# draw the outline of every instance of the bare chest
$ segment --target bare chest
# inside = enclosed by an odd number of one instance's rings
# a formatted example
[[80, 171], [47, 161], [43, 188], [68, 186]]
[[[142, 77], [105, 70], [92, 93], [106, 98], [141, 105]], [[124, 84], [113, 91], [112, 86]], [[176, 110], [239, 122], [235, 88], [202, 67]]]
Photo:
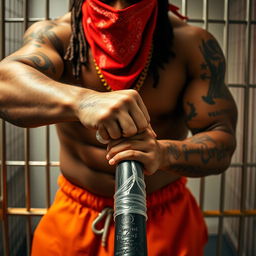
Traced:
[[[159, 69], [159, 79], [158, 83], [154, 87], [154, 81], [153, 74], [149, 72], [145, 81], [139, 92], [150, 114], [151, 118], [157, 120], [163, 117], [171, 117], [177, 110], [181, 108], [180, 101], [184, 87], [186, 83], [186, 73], [185, 68], [182, 62], [177, 59], [172, 59], [165, 67], [164, 69]], [[81, 71], [80, 80], [75, 80], [72, 74], [71, 68], [69, 64], [66, 65], [66, 71], [63, 77], [63, 81], [70, 84], [87, 88], [92, 90], [104, 92], [108, 90], [103, 85], [96, 70], [94, 63], [91, 58], [87, 66], [82, 66]]]

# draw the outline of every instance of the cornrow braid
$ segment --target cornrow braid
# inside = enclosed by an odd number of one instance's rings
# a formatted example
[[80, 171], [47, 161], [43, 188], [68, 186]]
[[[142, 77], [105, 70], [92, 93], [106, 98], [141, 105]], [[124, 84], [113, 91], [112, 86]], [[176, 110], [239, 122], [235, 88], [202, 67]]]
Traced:
[[70, 39], [70, 43], [67, 49], [64, 59], [70, 61], [72, 65], [72, 71], [74, 76], [78, 79], [80, 74], [81, 66], [83, 64], [87, 65], [88, 57], [88, 44], [83, 31], [82, 20], [82, 5], [84, 1], [85, 0], [74, 0], [72, 5], [71, 6], [71, 20], [72, 34]]
[[[173, 30], [168, 14], [168, 10], [169, 4], [168, 0], [158, 0], [158, 17], [156, 27], [154, 34], [153, 43], [153, 51], [151, 63], [149, 69], [149, 73], [151, 73], [153, 77], [154, 82], [153, 86], [156, 87], [159, 81], [159, 68], [164, 69], [164, 63], [167, 63], [171, 57], [175, 57], [171, 50], [172, 42], [174, 37], [173, 34]], [[74, 76], [78, 79], [80, 74], [82, 64], [87, 65], [88, 61], [88, 44], [83, 31], [82, 20], [82, 5], [85, 0], [73, 0], [73, 4], [71, 4], [71, 19], [72, 33], [69, 46], [65, 55], [65, 59], [70, 61], [72, 65], [72, 71]]]

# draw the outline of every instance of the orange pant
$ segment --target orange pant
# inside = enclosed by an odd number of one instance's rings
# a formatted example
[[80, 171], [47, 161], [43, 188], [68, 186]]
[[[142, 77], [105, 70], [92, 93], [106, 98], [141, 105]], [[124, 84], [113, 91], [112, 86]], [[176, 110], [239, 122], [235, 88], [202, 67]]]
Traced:
[[[107, 238], [107, 244], [105, 248], [101, 244], [101, 235], [95, 235], [91, 228], [92, 223], [101, 211], [107, 207], [113, 207], [113, 199], [96, 196], [72, 184], [60, 175], [59, 180], [60, 188], [56, 195], [55, 201], [47, 213], [42, 219], [37, 228], [34, 235], [32, 250], [32, 256], [83, 256], [87, 255], [94, 256], [114, 256], [114, 224], [112, 219]], [[181, 178], [168, 186], [147, 196], [148, 217], [147, 226], [147, 236], [148, 256], [198, 256], [203, 255], [203, 250], [204, 246], [207, 241], [207, 234], [206, 227], [201, 212], [189, 190], [185, 186], [186, 182], [186, 178]]]

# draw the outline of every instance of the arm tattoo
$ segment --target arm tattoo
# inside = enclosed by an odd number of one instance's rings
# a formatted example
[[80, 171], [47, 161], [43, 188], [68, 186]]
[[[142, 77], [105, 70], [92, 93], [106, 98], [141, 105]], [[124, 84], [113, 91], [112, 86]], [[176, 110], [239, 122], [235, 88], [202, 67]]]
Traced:
[[208, 115], [210, 117], [216, 117], [228, 114], [228, 115], [233, 113], [233, 110], [231, 109], [221, 109], [213, 112], [209, 112]]
[[46, 26], [45, 26], [39, 30], [31, 33], [24, 37], [24, 45], [28, 43], [33, 43], [31, 44], [38, 48], [42, 47], [42, 45], [46, 44], [46, 40], [47, 38], [62, 57], [64, 54], [64, 48], [62, 42], [53, 31], [50, 30], [56, 26], [56, 23], [54, 22], [48, 22]]
[[229, 99], [229, 94], [226, 87], [224, 82], [225, 76], [225, 60], [221, 49], [216, 40], [211, 39], [206, 41], [202, 40], [202, 43], [199, 48], [205, 59], [205, 63], [201, 63], [201, 80], [209, 80], [209, 89], [207, 95], [201, 97], [205, 102], [211, 105], [215, 104], [214, 99], [218, 98], [221, 99]]
[[48, 56], [41, 52], [39, 52], [32, 55], [21, 55], [10, 58], [11, 60], [20, 61], [28, 61], [32, 62], [33, 66], [38, 70], [45, 73], [46, 72], [50, 72], [54, 74], [56, 74], [56, 70], [54, 65], [53, 63]]
[[[229, 157], [230, 153], [230, 147], [228, 147], [223, 144], [222, 143], [219, 147], [217, 144], [215, 140], [209, 136], [207, 135], [199, 135], [191, 138], [190, 141], [201, 146], [194, 148], [189, 148], [189, 144], [183, 144], [182, 147], [182, 151], [184, 155], [185, 160], [188, 161], [192, 158], [194, 157], [190, 155], [195, 155], [195, 154], [199, 155], [202, 163], [205, 164], [209, 163], [210, 160], [215, 159], [215, 161], [220, 161]], [[211, 144], [212, 146], [209, 145]]]
[[89, 102], [83, 102], [79, 105], [79, 109], [81, 110], [89, 108], [93, 108], [97, 105], [97, 101], [95, 101], [91, 102], [87, 103]]
[[190, 143], [183, 143], [180, 148], [174, 143], [168, 142], [166, 142], [168, 146], [167, 147], [169, 155], [175, 159], [176, 160], [180, 159], [182, 157], [184, 158], [186, 162], [193, 161], [194, 156], [198, 156], [200, 160], [200, 162], [204, 165], [208, 164], [211, 160], [217, 161], [221, 161], [227, 158], [229, 158], [230, 154], [230, 147], [223, 145], [225, 144], [218, 145], [214, 139], [208, 135], [198, 135], [196, 136], [190, 137], [189, 142], [199, 145], [190, 147]]
[[50, 29], [54, 27], [51, 25], [47, 25], [40, 29], [39, 31], [33, 32], [24, 37], [24, 45], [28, 43], [29, 43], [33, 42], [33, 45], [37, 47], [41, 47], [41, 44], [45, 44], [45, 40], [44, 36], [46, 32], [50, 30]]
[[172, 157], [173, 155], [174, 159], [178, 160], [180, 158], [181, 154], [180, 150], [179, 150], [178, 146], [173, 143], [168, 142], [168, 152]]
[[216, 145], [216, 142], [208, 135], [196, 135], [192, 137], [191, 136], [190, 141], [196, 144], [204, 144], [208, 142], [211, 142]]
[[190, 109], [190, 113], [188, 114], [186, 119], [188, 120], [186, 121], [191, 121], [193, 118], [197, 116], [197, 111], [196, 113], [195, 105], [192, 103], [187, 102], [187, 106], [188, 105]]

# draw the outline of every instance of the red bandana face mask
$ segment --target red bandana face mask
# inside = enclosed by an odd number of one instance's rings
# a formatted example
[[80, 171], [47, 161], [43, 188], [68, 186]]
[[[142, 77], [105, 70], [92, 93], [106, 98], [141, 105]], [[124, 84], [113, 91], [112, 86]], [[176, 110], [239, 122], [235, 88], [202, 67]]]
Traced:
[[144, 69], [149, 57], [152, 45], [152, 40], [157, 18], [157, 0], [142, 0], [124, 9], [118, 10], [98, 0], [86, 0], [82, 5], [83, 20], [82, 18], [84, 32], [87, 40], [91, 48], [92, 54], [97, 65], [108, 85], [113, 90], [118, 90], [132, 88], [136, 85], [139, 76]]

